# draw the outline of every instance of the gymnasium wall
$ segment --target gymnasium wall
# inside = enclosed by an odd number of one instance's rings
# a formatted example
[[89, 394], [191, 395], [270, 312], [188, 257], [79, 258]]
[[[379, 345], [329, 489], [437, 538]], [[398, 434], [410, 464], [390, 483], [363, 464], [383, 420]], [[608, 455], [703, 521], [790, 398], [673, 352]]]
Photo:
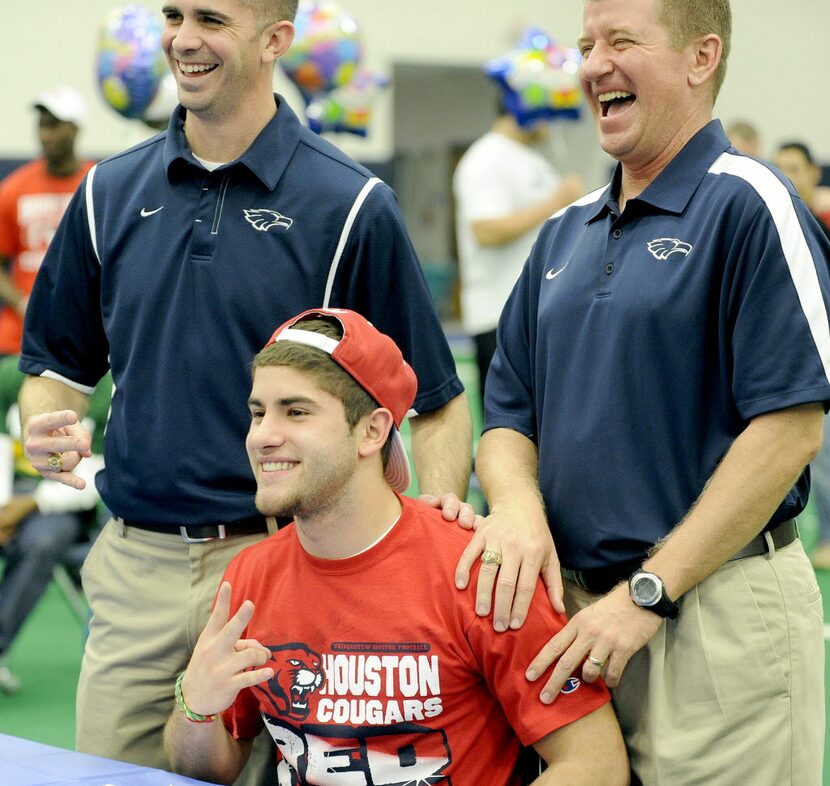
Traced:
[[[830, 161], [830, 109], [826, 97], [830, 50], [824, 39], [830, 27], [830, 3], [822, 0], [732, 0], [735, 31], [728, 78], [716, 111], [727, 121], [739, 116], [752, 120], [761, 129], [767, 151], [782, 139], [797, 135], [808, 141], [820, 159]], [[84, 92], [91, 106], [91, 117], [80, 141], [82, 154], [100, 157], [138, 142], [149, 133], [141, 124], [121, 118], [101, 101], [93, 78], [97, 29], [108, 12], [120, 4], [111, 0], [38, 0], [34, 3], [6, 2], [3, 8], [0, 56], [0, 91], [3, 101], [0, 159], [26, 159], [35, 153], [31, 99], [39, 90], [57, 83], [70, 83]], [[487, 59], [508, 51], [522, 27], [535, 23], [563, 42], [572, 42], [580, 31], [582, 3], [577, 0], [509, 0], [497, 3], [468, 0], [384, 0], [341, 0], [341, 4], [356, 17], [364, 32], [367, 66], [391, 76], [397, 67], [437, 66], [478, 67]], [[374, 162], [389, 161], [396, 150], [393, 85], [378, 104], [368, 140], [342, 134], [334, 140], [359, 160]], [[461, 94], [450, 103], [438, 104], [424, 91], [411, 112], [435, 123], [460, 124], [474, 110]], [[301, 107], [298, 95], [280, 74], [275, 83], [295, 107]], [[145, 0], [149, 8], [162, 7], [162, 0]]]

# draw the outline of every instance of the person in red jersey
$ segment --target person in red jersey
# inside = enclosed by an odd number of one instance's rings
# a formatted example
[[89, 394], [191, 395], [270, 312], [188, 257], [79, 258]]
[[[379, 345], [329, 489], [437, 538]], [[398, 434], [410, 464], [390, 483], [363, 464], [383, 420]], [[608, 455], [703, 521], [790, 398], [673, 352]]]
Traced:
[[85, 119], [85, 105], [79, 93], [70, 87], [60, 86], [42, 92], [33, 104], [38, 113], [38, 137], [42, 153], [40, 157], [16, 169], [0, 183], [0, 300], [3, 304], [0, 314], [0, 355], [20, 354], [23, 318], [34, 282], [47, 248], [73, 194], [93, 162], [80, 160], [75, 153], [76, 137]]
[[490, 621], [474, 614], [472, 589], [460, 591], [453, 586], [454, 566], [471, 537], [425, 503], [401, 496], [409, 481], [409, 465], [397, 429], [415, 397], [418, 380], [394, 343], [355, 312], [336, 309], [309, 310], [283, 324], [254, 360], [247, 450], [257, 483], [257, 508], [266, 515], [293, 516], [295, 522], [241, 553], [229, 564], [211, 617], [176, 688], [177, 704], [166, 727], [167, 750], [175, 769], [195, 777], [231, 783], [246, 761], [251, 741], [265, 725], [277, 745], [279, 784], [517, 783], [514, 770], [522, 745], [532, 745], [549, 766], [535, 783], [616, 784], [629, 780], [626, 753], [605, 686], [570, 679], [555, 706], [544, 706], [520, 667], [566, 620], [549, 606], [540, 580], [522, 631], [496, 634]]

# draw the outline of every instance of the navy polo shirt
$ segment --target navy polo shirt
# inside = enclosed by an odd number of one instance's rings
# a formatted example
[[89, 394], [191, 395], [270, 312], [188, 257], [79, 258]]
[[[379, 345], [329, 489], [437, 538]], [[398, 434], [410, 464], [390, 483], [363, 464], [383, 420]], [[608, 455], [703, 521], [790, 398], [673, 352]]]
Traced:
[[176, 111], [167, 132], [96, 165], [75, 194], [41, 268], [29, 305], [21, 362], [23, 372], [57, 378], [81, 390], [90, 390], [111, 366], [115, 387], [105, 446], [106, 469], [97, 480], [106, 505], [122, 518], [176, 523], [232, 520], [253, 514], [255, 486], [243, 444], [249, 424], [250, 361], [282, 321], [308, 308], [326, 306], [356, 309], [393, 338], [418, 374], [417, 412], [437, 410], [463, 389], [392, 190], [338, 150], [302, 126], [286, 103], [278, 98], [279, 111], [242, 156], [210, 173], [196, 161], [186, 144], [183, 109]]
[[[694, 503], [726, 451], [752, 418], [774, 410], [830, 399], [830, 335], [827, 312], [829, 244], [789, 182], [775, 170], [732, 149], [718, 120], [699, 131], [648, 188], [619, 214], [619, 168], [610, 184], [556, 214], [545, 224], [503, 313], [498, 330], [499, 346], [487, 381], [485, 428], [506, 427], [526, 435], [538, 445], [540, 486], [560, 560], [571, 569], [595, 568], [645, 556], [646, 550], [671, 531]], [[809, 483], [805, 472], [774, 515], [770, 524], [795, 516], [806, 504]]]

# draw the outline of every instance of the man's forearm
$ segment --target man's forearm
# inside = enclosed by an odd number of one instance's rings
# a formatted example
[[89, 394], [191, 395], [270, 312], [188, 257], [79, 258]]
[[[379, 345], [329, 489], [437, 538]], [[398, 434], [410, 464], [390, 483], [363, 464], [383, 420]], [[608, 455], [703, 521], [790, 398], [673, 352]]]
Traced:
[[228, 733], [220, 719], [215, 720], [211, 723], [195, 723], [188, 720], [175, 708], [165, 727], [164, 738], [165, 748], [172, 767], [175, 772], [199, 779], [206, 779], [220, 783], [230, 784], [234, 782], [247, 761], [250, 750], [250, 742], [239, 742]]
[[472, 230], [476, 240], [481, 246], [499, 246], [513, 241], [517, 238], [538, 227], [558, 209], [557, 204], [552, 200], [546, 200], [533, 206], [499, 218], [483, 219], [473, 222]]
[[476, 465], [477, 475], [492, 512], [504, 506], [520, 505], [544, 508], [538, 486], [538, 455], [536, 445], [526, 436], [507, 428], [496, 428], [483, 433], [480, 441]]
[[521, 210], [498, 218], [482, 219], [472, 222], [472, 229], [475, 239], [481, 246], [499, 246], [510, 242], [530, 231], [541, 226], [545, 221], [562, 208], [576, 200], [584, 191], [584, 184], [579, 176], [569, 175], [564, 178], [551, 196], [544, 200]]
[[79, 420], [85, 415], [89, 400], [89, 396], [71, 388], [59, 381], [42, 377], [28, 376], [24, 382], [19, 393], [18, 401], [20, 410], [21, 432], [25, 436], [25, 425], [32, 416], [43, 413], [66, 410], [73, 410], [78, 414]]
[[677, 598], [711, 574], [760, 532], [808, 463], [817, 453], [821, 445], [823, 412], [820, 404], [812, 404], [759, 416], [754, 419], [733, 443], [697, 501], [682, 522], [645, 563], [645, 567], [662, 577], [670, 597]]
[[437, 410], [419, 415], [410, 420], [412, 439], [413, 459], [421, 493], [441, 494], [447, 492], [453, 492], [462, 500], [466, 499], [472, 462], [472, 423], [466, 395], [462, 393]]

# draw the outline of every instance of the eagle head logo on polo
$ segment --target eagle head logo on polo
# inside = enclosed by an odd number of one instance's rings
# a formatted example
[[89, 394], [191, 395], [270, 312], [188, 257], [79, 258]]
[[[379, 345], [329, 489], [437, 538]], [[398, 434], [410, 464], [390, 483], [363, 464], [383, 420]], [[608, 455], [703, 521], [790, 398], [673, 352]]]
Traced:
[[287, 230], [294, 224], [292, 219], [276, 211], [269, 209], [244, 209], [245, 219], [257, 230], [266, 232], [275, 227], [281, 227]]
[[659, 260], [666, 260], [672, 255], [676, 253], [686, 256], [692, 251], [693, 247], [692, 245], [676, 238], [664, 238], [655, 239], [647, 243], [647, 248], [652, 255]]

